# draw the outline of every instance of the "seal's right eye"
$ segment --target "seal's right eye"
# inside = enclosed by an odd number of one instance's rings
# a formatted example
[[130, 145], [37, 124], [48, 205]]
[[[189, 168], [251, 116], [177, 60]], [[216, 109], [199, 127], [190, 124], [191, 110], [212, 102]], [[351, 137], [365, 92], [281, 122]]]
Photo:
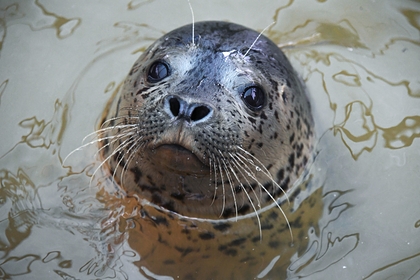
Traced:
[[160, 81], [167, 77], [170, 74], [169, 67], [166, 62], [160, 61], [155, 61], [150, 67], [148, 72], [148, 76], [147, 80], [152, 83], [155, 83]]
[[258, 86], [251, 86], [247, 88], [246, 88], [242, 94], [242, 98], [246, 106], [253, 111], [258, 111], [262, 109], [265, 103], [265, 94], [262, 88]]

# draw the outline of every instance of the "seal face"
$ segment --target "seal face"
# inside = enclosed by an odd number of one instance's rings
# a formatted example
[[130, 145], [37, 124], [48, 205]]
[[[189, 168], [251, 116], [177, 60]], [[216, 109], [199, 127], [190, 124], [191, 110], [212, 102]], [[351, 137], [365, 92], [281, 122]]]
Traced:
[[159, 39], [146, 50], [135, 63], [117, 96], [112, 100], [108, 111], [102, 122], [101, 139], [101, 153], [116, 181], [129, 194], [135, 194], [165, 209], [188, 217], [218, 219], [255, 212], [263, 206], [274, 203], [279, 197], [283, 196], [301, 174], [310, 157], [313, 133], [310, 107], [302, 85], [285, 55], [272, 41], [257, 32], [236, 24], [223, 22], [200, 22], [195, 24], [195, 36], [193, 41], [191, 25], [178, 28]]

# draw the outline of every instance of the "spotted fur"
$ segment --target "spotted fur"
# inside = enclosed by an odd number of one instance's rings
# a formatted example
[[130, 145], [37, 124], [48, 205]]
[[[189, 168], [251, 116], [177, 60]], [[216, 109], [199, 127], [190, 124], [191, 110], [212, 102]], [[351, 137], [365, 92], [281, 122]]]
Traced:
[[[142, 247], [154, 247], [146, 254], [156, 254], [157, 258], [144, 258], [151, 267], [167, 266], [174, 267], [173, 273], [195, 278], [193, 270], [177, 272], [180, 259], [190, 263], [198, 259], [215, 258], [219, 255], [236, 259], [236, 263], [259, 264], [261, 259], [268, 260], [264, 255], [280, 254], [290, 245], [291, 237], [284, 234], [290, 226], [293, 231], [300, 229], [306, 213], [292, 211], [289, 225], [281, 206], [297, 192], [290, 190], [302, 173], [311, 157], [313, 125], [309, 104], [303, 87], [288, 60], [279, 48], [265, 36], [258, 37], [259, 33], [239, 25], [222, 22], [203, 22], [194, 24], [196, 37], [193, 45], [191, 35], [191, 26], [185, 26], [168, 33], [148, 48], [135, 63], [117, 96], [111, 100], [99, 131], [100, 151], [113, 180], [130, 196], [135, 195], [152, 203], [153, 207], [143, 206], [137, 234], [130, 234], [130, 244], [139, 244], [152, 238], [156, 241]], [[157, 61], [167, 66], [168, 75], [157, 81], [150, 78], [151, 69]], [[256, 98], [261, 97], [258, 109], [248, 105], [243, 93], [251, 87], [257, 88]], [[211, 279], [214, 272], [204, 269], [207, 276]], [[176, 162], [178, 153], [183, 158], [177, 166]], [[169, 247], [172, 255], [162, 255]], [[271, 210], [259, 211], [274, 204]], [[266, 249], [254, 251], [259, 246]], [[143, 230], [151, 224], [151, 229]], [[306, 233], [298, 232], [298, 237]], [[261, 240], [267, 241], [263, 246]]]

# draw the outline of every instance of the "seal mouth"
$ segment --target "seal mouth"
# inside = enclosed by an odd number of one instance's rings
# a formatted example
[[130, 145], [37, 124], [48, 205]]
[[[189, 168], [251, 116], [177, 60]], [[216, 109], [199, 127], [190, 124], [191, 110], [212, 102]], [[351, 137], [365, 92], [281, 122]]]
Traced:
[[164, 167], [172, 171], [181, 175], [202, 175], [200, 176], [208, 175], [210, 171], [208, 166], [202, 161], [190, 150], [178, 144], [163, 144], [151, 150], [151, 158], [155, 163]]

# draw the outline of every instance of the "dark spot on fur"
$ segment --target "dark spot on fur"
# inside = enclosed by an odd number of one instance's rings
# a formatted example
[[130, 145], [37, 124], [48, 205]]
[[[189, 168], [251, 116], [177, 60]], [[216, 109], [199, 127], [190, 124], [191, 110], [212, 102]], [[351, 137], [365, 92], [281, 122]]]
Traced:
[[223, 212], [222, 216], [225, 218], [226, 218], [230, 217], [233, 213], [233, 212], [232, 208], [226, 208]]
[[281, 182], [280, 186], [285, 192], [288, 188], [289, 182], [290, 182], [290, 178], [288, 176], [283, 182]]
[[[142, 87], [144, 88], [140, 88], [136, 93], [136, 95], [140, 95], [141, 94], [149, 89], [149, 87]], [[143, 97], [143, 99], [147, 98], [148, 94], [149, 95], [148, 93], [146, 97]]]
[[297, 217], [296, 219], [290, 222], [290, 226], [293, 228], [300, 228], [304, 225], [302, 225], [301, 217]]
[[284, 170], [283, 168], [279, 170], [277, 174], [277, 178], [278, 182], [281, 182], [284, 178]]
[[273, 228], [273, 224], [271, 223], [262, 223], [261, 226], [261, 230], [269, 230]]
[[162, 199], [160, 195], [156, 193], [153, 193], [152, 195], [151, 202], [152, 202], [159, 205], [162, 203]]
[[193, 252], [193, 249], [189, 247], [185, 248], [183, 248], [175, 246], [175, 249], [182, 254], [182, 258], [183, 257], [187, 255], [192, 252]]
[[301, 128], [301, 123], [300, 118], [297, 118], [296, 125], [298, 130], [302, 129]]
[[239, 246], [244, 243], [245, 243], [247, 239], [245, 238], [239, 238], [229, 243], [230, 246]]
[[180, 201], [183, 201], [185, 197], [185, 194], [181, 193], [171, 193], [171, 197], [172, 197]]
[[278, 217], [278, 212], [277, 211], [273, 211], [269, 214], [268, 218], [272, 220], [276, 220]]
[[295, 154], [293, 153], [289, 156], [288, 160], [290, 167], [293, 167], [295, 163]]
[[140, 169], [136, 166], [132, 168], [129, 170], [133, 173], [135, 182], [138, 184], [139, 184], [140, 180], [141, 176], [142, 178], [142, 173]]
[[186, 235], [190, 235], [191, 231], [187, 228], [183, 228], [181, 231], [181, 233], [185, 234]]
[[227, 230], [231, 227], [231, 225], [227, 223], [220, 223], [213, 226], [213, 227], [215, 230], [223, 232]]
[[295, 137], [295, 133], [291, 133], [293, 134], [289, 137], [289, 143], [293, 143]]
[[163, 207], [168, 210], [177, 213], [175, 210], [174, 203], [172, 200], [167, 202], [163, 204], [162, 203], [162, 207]]
[[251, 123], [255, 124], [256, 123], [256, 119], [251, 117], [248, 117], [248, 119]]
[[157, 217], [153, 217], [152, 219], [155, 223], [157, 225], [163, 225], [167, 227], [169, 226], [169, 224], [166, 218], [162, 216], [155, 216]]
[[168, 265], [176, 264], [175, 263], [175, 261], [170, 259], [166, 260], [165, 261], [164, 259], [163, 264]]
[[250, 240], [254, 243], [256, 243], [261, 241], [261, 237], [259, 236], [255, 236]]
[[215, 239], [213, 238], [215, 237], [214, 233], [210, 232], [206, 232], [204, 233], [200, 233], [199, 235], [200, 239], [205, 240]]
[[277, 121], [278, 119], [279, 121], [279, 116], [277, 110], [274, 111], [274, 115]]
[[300, 158], [302, 155], [303, 147], [304, 149], [303, 143], [300, 143], [297, 148], [297, 150], [296, 154], [297, 158]]
[[244, 204], [241, 208], [238, 209], [238, 214], [245, 214], [249, 211], [250, 207], [248, 204]]
[[302, 163], [303, 161], [303, 165], [306, 165], [308, 161], [308, 159], [306, 155], [303, 157]]
[[276, 240], [273, 240], [269, 242], [269, 247], [275, 249], [276, 249], [280, 246], [280, 242]]
[[262, 111], [260, 115], [261, 118], [263, 119], [267, 119], [267, 116], [266, 116], [264, 111]]
[[225, 254], [229, 256], [236, 256], [237, 254], [237, 250], [232, 248], [229, 248], [229, 247], [225, 245], [221, 245], [220, 247], [219, 245], [219, 251], [221, 251]]

